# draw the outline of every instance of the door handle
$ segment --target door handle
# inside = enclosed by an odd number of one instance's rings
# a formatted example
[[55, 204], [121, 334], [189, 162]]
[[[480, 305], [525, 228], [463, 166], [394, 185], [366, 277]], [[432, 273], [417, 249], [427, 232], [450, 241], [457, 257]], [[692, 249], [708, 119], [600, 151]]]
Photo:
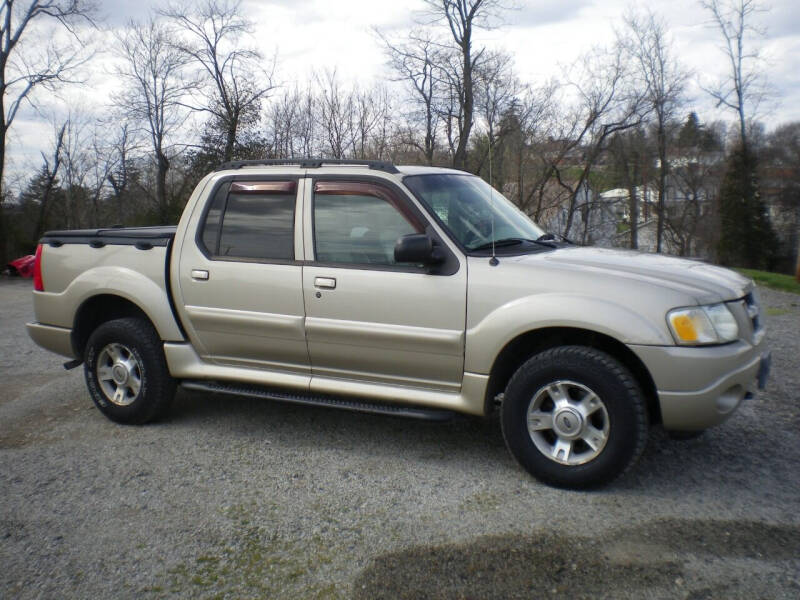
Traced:
[[191, 278], [195, 280], [204, 281], [209, 279], [209, 273], [207, 270], [197, 269], [192, 269], [190, 274]]
[[314, 282], [315, 287], [319, 288], [332, 289], [336, 289], [336, 279], [334, 278], [319, 277], [315, 277]]

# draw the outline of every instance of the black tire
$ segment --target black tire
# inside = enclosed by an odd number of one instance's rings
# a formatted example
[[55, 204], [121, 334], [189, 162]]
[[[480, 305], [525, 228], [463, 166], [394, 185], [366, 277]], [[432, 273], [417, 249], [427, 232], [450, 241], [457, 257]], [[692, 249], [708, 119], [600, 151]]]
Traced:
[[[507, 447], [522, 467], [542, 482], [552, 486], [573, 489], [600, 487], [611, 482], [634, 464], [645, 448], [649, 429], [646, 403], [640, 387], [627, 368], [610, 355], [597, 349], [580, 346], [563, 346], [547, 350], [533, 356], [516, 371], [506, 389], [502, 406], [501, 424]], [[562, 435], [580, 435], [581, 431], [585, 437], [566, 440]], [[559, 443], [566, 444], [570, 451], [560, 452]], [[548, 404], [550, 408], [550, 430], [546, 415]], [[533, 432], [529, 430], [528, 416], [532, 419]], [[564, 429], [559, 431], [557, 423], [561, 423]], [[566, 465], [570, 461], [585, 461]]]
[[[122, 318], [103, 323], [91, 335], [86, 345], [84, 357], [84, 371], [88, 389], [96, 405], [104, 415], [115, 422], [127, 424], [143, 424], [153, 421], [166, 414], [175, 395], [176, 383], [168, 371], [161, 341], [153, 326], [147, 320], [136, 318]], [[118, 370], [112, 379], [99, 377], [99, 369], [103, 369], [106, 375]], [[111, 393], [115, 388], [118, 396]], [[118, 356], [120, 360], [114, 360], [113, 356]]]

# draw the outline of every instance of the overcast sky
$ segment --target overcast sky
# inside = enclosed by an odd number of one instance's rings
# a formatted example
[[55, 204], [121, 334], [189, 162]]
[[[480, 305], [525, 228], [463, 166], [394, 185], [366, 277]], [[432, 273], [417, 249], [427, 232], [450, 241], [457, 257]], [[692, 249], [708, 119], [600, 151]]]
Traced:
[[[696, 83], [710, 83], [726, 73], [726, 62], [719, 48], [720, 38], [697, 0], [653, 0], [639, 3], [626, 0], [517, 0], [520, 9], [506, 12], [504, 25], [496, 30], [475, 32], [475, 44], [505, 48], [513, 57], [520, 80], [535, 86], [558, 74], [592, 45], [610, 43], [627, 7], [649, 7], [666, 19], [679, 61], [694, 72], [688, 107], [697, 108], [703, 120], [733, 117], [716, 109]], [[370, 29], [376, 26], [389, 33], [407, 30], [422, 2], [415, 0], [244, 0], [244, 12], [257, 23], [254, 42], [267, 57], [277, 52], [278, 62], [277, 79], [283, 84], [305, 83], [314, 69], [334, 68], [346, 80], [367, 84], [387, 74], [381, 49]], [[800, 120], [800, 11], [795, 0], [770, 0], [770, 10], [759, 17], [768, 34], [762, 42], [766, 60], [764, 71], [774, 91], [774, 101], [763, 108], [761, 118], [769, 128], [791, 120]], [[39, 151], [47, 148], [53, 133], [47, 115], [63, 114], [67, 105], [80, 106], [85, 112], [101, 112], [109, 103], [109, 94], [118, 86], [108, 72], [108, 59], [96, 59], [88, 85], [65, 90], [61, 99], [37, 98], [44, 115], [27, 109], [14, 124], [9, 154], [11, 173], [40, 166]], [[100, 0], [107, 27], [122, 27], [129, 19], [146, 19], [150, 8], [164, 3], [157, 0]]]

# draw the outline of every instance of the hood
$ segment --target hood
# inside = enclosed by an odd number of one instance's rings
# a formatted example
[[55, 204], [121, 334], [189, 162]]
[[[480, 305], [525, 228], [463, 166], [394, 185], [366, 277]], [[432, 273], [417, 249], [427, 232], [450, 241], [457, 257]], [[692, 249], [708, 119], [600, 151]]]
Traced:
[[607, 272], [609, 276], [624, 277], [686, 293], [692, 296], [701, 304], [737, 299], [746, 295], [753, 287], [752, 281], [736, 272], [728, 269], [697, 261], [668, 256], [625, 250], [590, 247], [568, 247], [538, 256], [547, 262], [559, 265], [587, 268], [602, 272]]

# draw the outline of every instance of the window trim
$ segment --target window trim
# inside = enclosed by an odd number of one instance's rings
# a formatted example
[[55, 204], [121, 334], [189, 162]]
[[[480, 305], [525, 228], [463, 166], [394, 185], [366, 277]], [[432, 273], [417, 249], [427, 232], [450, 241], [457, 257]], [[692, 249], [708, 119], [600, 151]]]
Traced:
[[[389, 204], [413, 227], [420, 233], [424, 232], [427, 223], [405, 203], [390, 189], [375, 183], [355, 181], [327, 181], [322, 179], [314, 182], [312, 195], [361, 195], [379, 198]], [[312, 200], [312, 211], [315, 205]]]
[[[298, 214], [298, 203], [302, 201], [302, 197], [298, 197], [302, 187], [298, 183], [305, 177], [300, 174], [283, 175], [257, 174], [237, 175], [223, 176], [215, 183], [207, 197], [195, 231], [195, 246], [207, 260], [215, 262], [235, 262], [261, 264], [302, 265], [305, 261], [296, 257], [295, 246], [296, 229]], [[210, 252], [202, 239], [202, 235], [207, 219], [215, 198], [220, 189], [227, 185], [216, 242], [217, 252], [220, 239], [224, 214], [227, 209], [228, 197], [231, 192], [231, 187], [237, 183], [246, 184], [246, 182], [261, 183], [287, 183], [292, 185], [295, 200], [293, 209], [292, 230], [292, 244], [293, 259], [234, 257], [224, 256]], [[237, 190], [237, 193], [264, 193], [260, 190]], [[271, 193], [291, 193], [278, 190]]]

